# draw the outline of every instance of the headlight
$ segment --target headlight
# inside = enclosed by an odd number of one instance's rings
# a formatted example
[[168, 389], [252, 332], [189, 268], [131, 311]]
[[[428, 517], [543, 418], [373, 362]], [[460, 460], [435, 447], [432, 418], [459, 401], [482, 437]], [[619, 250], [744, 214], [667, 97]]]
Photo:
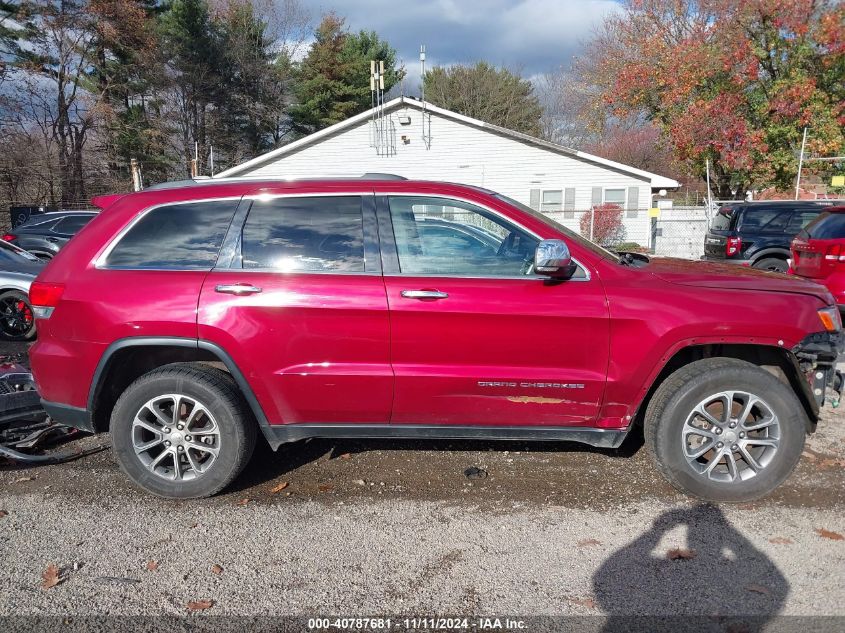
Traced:
[[838, 331], [842, 329], [842, 323], [840, 313], [837, 306], [829, 306], [818, 311], [818, 315], [826, 330], [830, 332]]

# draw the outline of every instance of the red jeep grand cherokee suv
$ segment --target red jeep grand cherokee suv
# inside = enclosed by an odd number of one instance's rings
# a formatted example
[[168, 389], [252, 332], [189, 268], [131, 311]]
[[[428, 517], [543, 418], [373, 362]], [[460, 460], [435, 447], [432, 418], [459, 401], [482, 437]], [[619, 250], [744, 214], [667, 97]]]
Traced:
[[679, 489], [707, 499], [740, 501], [765, 495], [786, 478], [799, 460], [806, 432], [813, 430], [842, 345], [840, 316], [827, 289], [803, 279], [726, 265], [610, 253], [511, 199], [474, 187], [373, 176], [362, 179], [287, 182], [221, 180], [169, 186], [94, 201], [105, 210], [64, 247], [31, 287], [40, 336], [31, 351], [32, 367], [47, 411], [58, 421], [89, 431], [110, 431], [118, 462], [137, 485], [159, 496], [187, 498], [211, 495], [226, 487], [246, 465], [259, 431], [272, 447], [309, 437], [424, 437], [572, 441], [617, 448], [635, 424], [644, 423], [646, 442], [661, 472]]

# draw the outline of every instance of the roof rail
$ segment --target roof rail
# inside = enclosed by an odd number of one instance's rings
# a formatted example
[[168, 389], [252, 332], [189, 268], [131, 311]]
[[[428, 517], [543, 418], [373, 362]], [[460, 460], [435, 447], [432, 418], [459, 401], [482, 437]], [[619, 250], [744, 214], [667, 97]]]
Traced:
[[392, 181], [407, 180], [407, 178], [400, 175], [374, 172], [368, 172], [360, 176], [335, 177], [331, 176], [311, 177], [281, 178], [242, 177], [218, 178], [201, 177], [197, 179], [192, 179], [164, 182], [146, 187], [145, 190], [160, 190], [187, 187], [219, 184], [236, 183], [277, 181], [281, 182], [300, 181], [351, 180], [387, 180]]

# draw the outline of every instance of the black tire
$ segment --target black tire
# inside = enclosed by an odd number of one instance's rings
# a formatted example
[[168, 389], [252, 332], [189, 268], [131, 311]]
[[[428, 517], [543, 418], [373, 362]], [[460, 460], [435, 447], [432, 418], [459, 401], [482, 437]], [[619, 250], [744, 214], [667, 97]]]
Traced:
[[[659, 471], [679, 491], [710, 501], [725, 502], [743, 502], [757, 499], [771, 492], [791, 474], [803, 450], [807, 425], [807, 414], [792, 389], [764, 369], [744, 361], [725, 358], [712, 358], [694, 362], [678, 370], [667, 378], [655, 392], [647, 408], [644, 421], [645, 442]], [[756, 474], [745, 480], [715, 481], [695, 470], [700, 465], [690, 463], [685, 455], [687, 438], [683, 435], [687, 418], [697, 406], [709, 397], [723, 391], [744, 391], [761, 398], [778, 420], [778, 446], [766, 465]], [[727, 436], [740, 430], [726, 427], [708, 443], [722, 439], [735, 441]], [[741, 457], [733, 467], [738, 471], [738, 464], [748, 467]], [[717, 468], [728, 470], [726, 457], [725, 463]]]
[[0, 309], [2, 313], [0, 317], [0, 337], [6, 340], [17, 341], [30, 341], [36, 337], [36, 325], [32, 308], [27, 294], [16, 290], [10, 290], [0, 293]]
[[788, 270], [787, 260], [774, 257], [767, 257], [755, 262], [752, 267], [757, 269], [775, 272], [786, 273]]
[[[152, 371], [135, 380], [121, 395], [112, 412], [110, 429], [113, 449], [121, 467], [130, 479], [141, 488], [157, 496], [182, 499], [207, 497], [218, 493], [235, 479], [248, 462], [256, 443], [256, 423], [248, 406], [230, 375], [218, 369], [196, 364], [172, 364]], [[219, 432], [214, 437], [218, 453], [205, 471], [191, 479], [168, 479], [150, 469], [135, 450], [138, 433], [148, 433], [150, 439], [171, 437], [175, 447], [177, 432], [181, 443], [190, 436], [190, 427], [183, 431], [170, 430], [173, 434], [162, 432], [156, 435], [134, 427], [135, 416], [151, 401], [157, 398], [166, 398], [167, 394], [184, 396], [201, 405], [209, 412]], [[193, 444], [185, 444], [184, 459], [188, 459], [187, 450], [196, 459], [209, 459], [206, 447], [198, 451], [190, 447], [200, 445], [198, 435]], [[187, 463], [182, 463], [182, 472], [196, 473]], [[148, 461], [155, 461], [150, 451], [143, 454]], [[164, 463], [174, 466], [171, 455]]]

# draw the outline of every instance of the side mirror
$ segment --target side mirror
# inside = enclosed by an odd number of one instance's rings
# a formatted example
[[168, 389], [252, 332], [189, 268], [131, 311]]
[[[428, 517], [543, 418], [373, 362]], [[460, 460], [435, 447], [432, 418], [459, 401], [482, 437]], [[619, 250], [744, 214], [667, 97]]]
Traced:
[[567, 245], [563, 240], [555, 239], [547, 239], [540, 242], [536, 248], [534, 262], [534, 271], [538, 274], [548, 276], [555, 279], [568, 279], [575, 273], [577, 266], [572, 263], [571, 255]]

